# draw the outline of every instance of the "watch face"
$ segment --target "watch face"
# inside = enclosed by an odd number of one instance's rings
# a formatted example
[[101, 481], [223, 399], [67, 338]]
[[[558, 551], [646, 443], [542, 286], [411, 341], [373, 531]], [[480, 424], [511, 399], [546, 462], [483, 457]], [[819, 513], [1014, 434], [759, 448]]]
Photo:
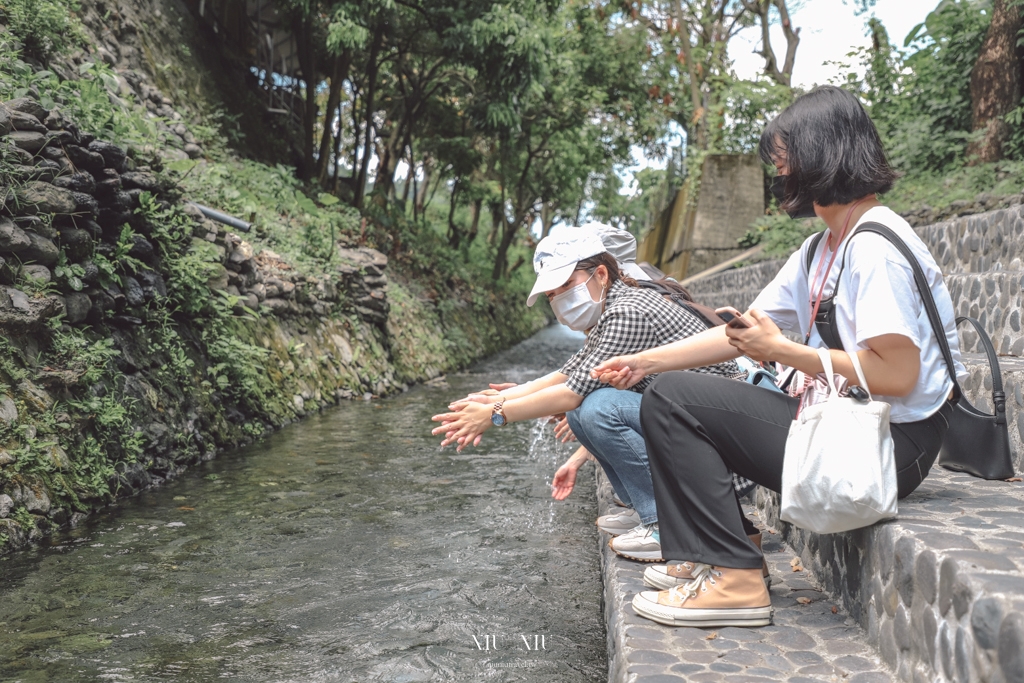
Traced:
[[496, 413], [491, 415], [492, 424], [499, 427], [504, 425], [506, 420], [504, 416], [500, 414]]

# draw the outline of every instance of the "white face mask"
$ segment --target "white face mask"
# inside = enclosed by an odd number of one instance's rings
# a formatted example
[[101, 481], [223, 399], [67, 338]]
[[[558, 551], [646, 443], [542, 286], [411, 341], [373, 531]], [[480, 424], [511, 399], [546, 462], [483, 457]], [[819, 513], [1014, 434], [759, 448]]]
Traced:
[[588, 280], [550, 299], [550, 305], [558, 320], [572, 330], [584, 332], [594, 326], [602, 314], [604, 297], [598, 301], [593, 300], [587, 285], [593, 275]]

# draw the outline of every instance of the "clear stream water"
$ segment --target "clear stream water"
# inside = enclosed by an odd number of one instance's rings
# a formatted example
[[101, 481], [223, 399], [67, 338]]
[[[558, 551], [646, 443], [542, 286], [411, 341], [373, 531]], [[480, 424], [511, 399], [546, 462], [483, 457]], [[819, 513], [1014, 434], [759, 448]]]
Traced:
[[591, 466], [584, 467], [574, 495], [560, 504], [550, 498], [550, 476], [572, 449], [555, 442], [548, 427], [524, 423], [488, 432], [477, 449], [440, 451], [428, 420], [452, 399], [493, 381], [524, 381], [555, 368], [580, 346], [581, 338], [554, 326], [512, 349], [448, 379], [448, 385], [420, 387], [388, 400], [348, 403], [281, 430], [257, 445], [225, 454], [161, 488], [120, 503], [43, 546], [0, 559], [0, 681], [354, 681], [600, 681], [607, 675]]

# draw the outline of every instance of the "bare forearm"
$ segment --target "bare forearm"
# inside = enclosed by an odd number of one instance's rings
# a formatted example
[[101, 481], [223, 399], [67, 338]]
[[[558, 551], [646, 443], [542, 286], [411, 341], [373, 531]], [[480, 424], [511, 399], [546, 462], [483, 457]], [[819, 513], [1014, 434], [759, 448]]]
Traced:
[[521, 385], [502, 390], [500, 394], [506, 401], [525, 397], [550, 387], [562, 384], [566, 381], [567, 376], [557, 370], [544, 376]]
[[503, 407], [503, 411], [507, 419], [511, 422], [516, 422], [568, 412], [578, 407], [583, 399], [565, 386], [563, 382], [522, 397], [506, 400]]
[[692, 336], [667, 345], [646, 350], [638, 355], [650, 363], [647, 373], [652, 374], [675, 370], [682, 370], [712, 365], [734, 359], [742, 354], [730, 344], [721, 325]]

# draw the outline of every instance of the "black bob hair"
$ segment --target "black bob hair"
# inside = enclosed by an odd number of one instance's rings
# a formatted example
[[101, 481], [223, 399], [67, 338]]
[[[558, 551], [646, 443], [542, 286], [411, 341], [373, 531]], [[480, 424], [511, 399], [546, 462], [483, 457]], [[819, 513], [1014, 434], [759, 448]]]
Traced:
[[856, 97], [845, 90], [832, 86], [821, 86], [798, 98], [766, 126], [760, 138], [759, 153], [764, 163], [773, 165], [776, 159], [783, 158], [789, 168], [782, 210], [794, 210], [813, 201], [822, 206], [850, 203], [870, 194], [889, 192], [898, 175], [889, 164], [876, 128]]

